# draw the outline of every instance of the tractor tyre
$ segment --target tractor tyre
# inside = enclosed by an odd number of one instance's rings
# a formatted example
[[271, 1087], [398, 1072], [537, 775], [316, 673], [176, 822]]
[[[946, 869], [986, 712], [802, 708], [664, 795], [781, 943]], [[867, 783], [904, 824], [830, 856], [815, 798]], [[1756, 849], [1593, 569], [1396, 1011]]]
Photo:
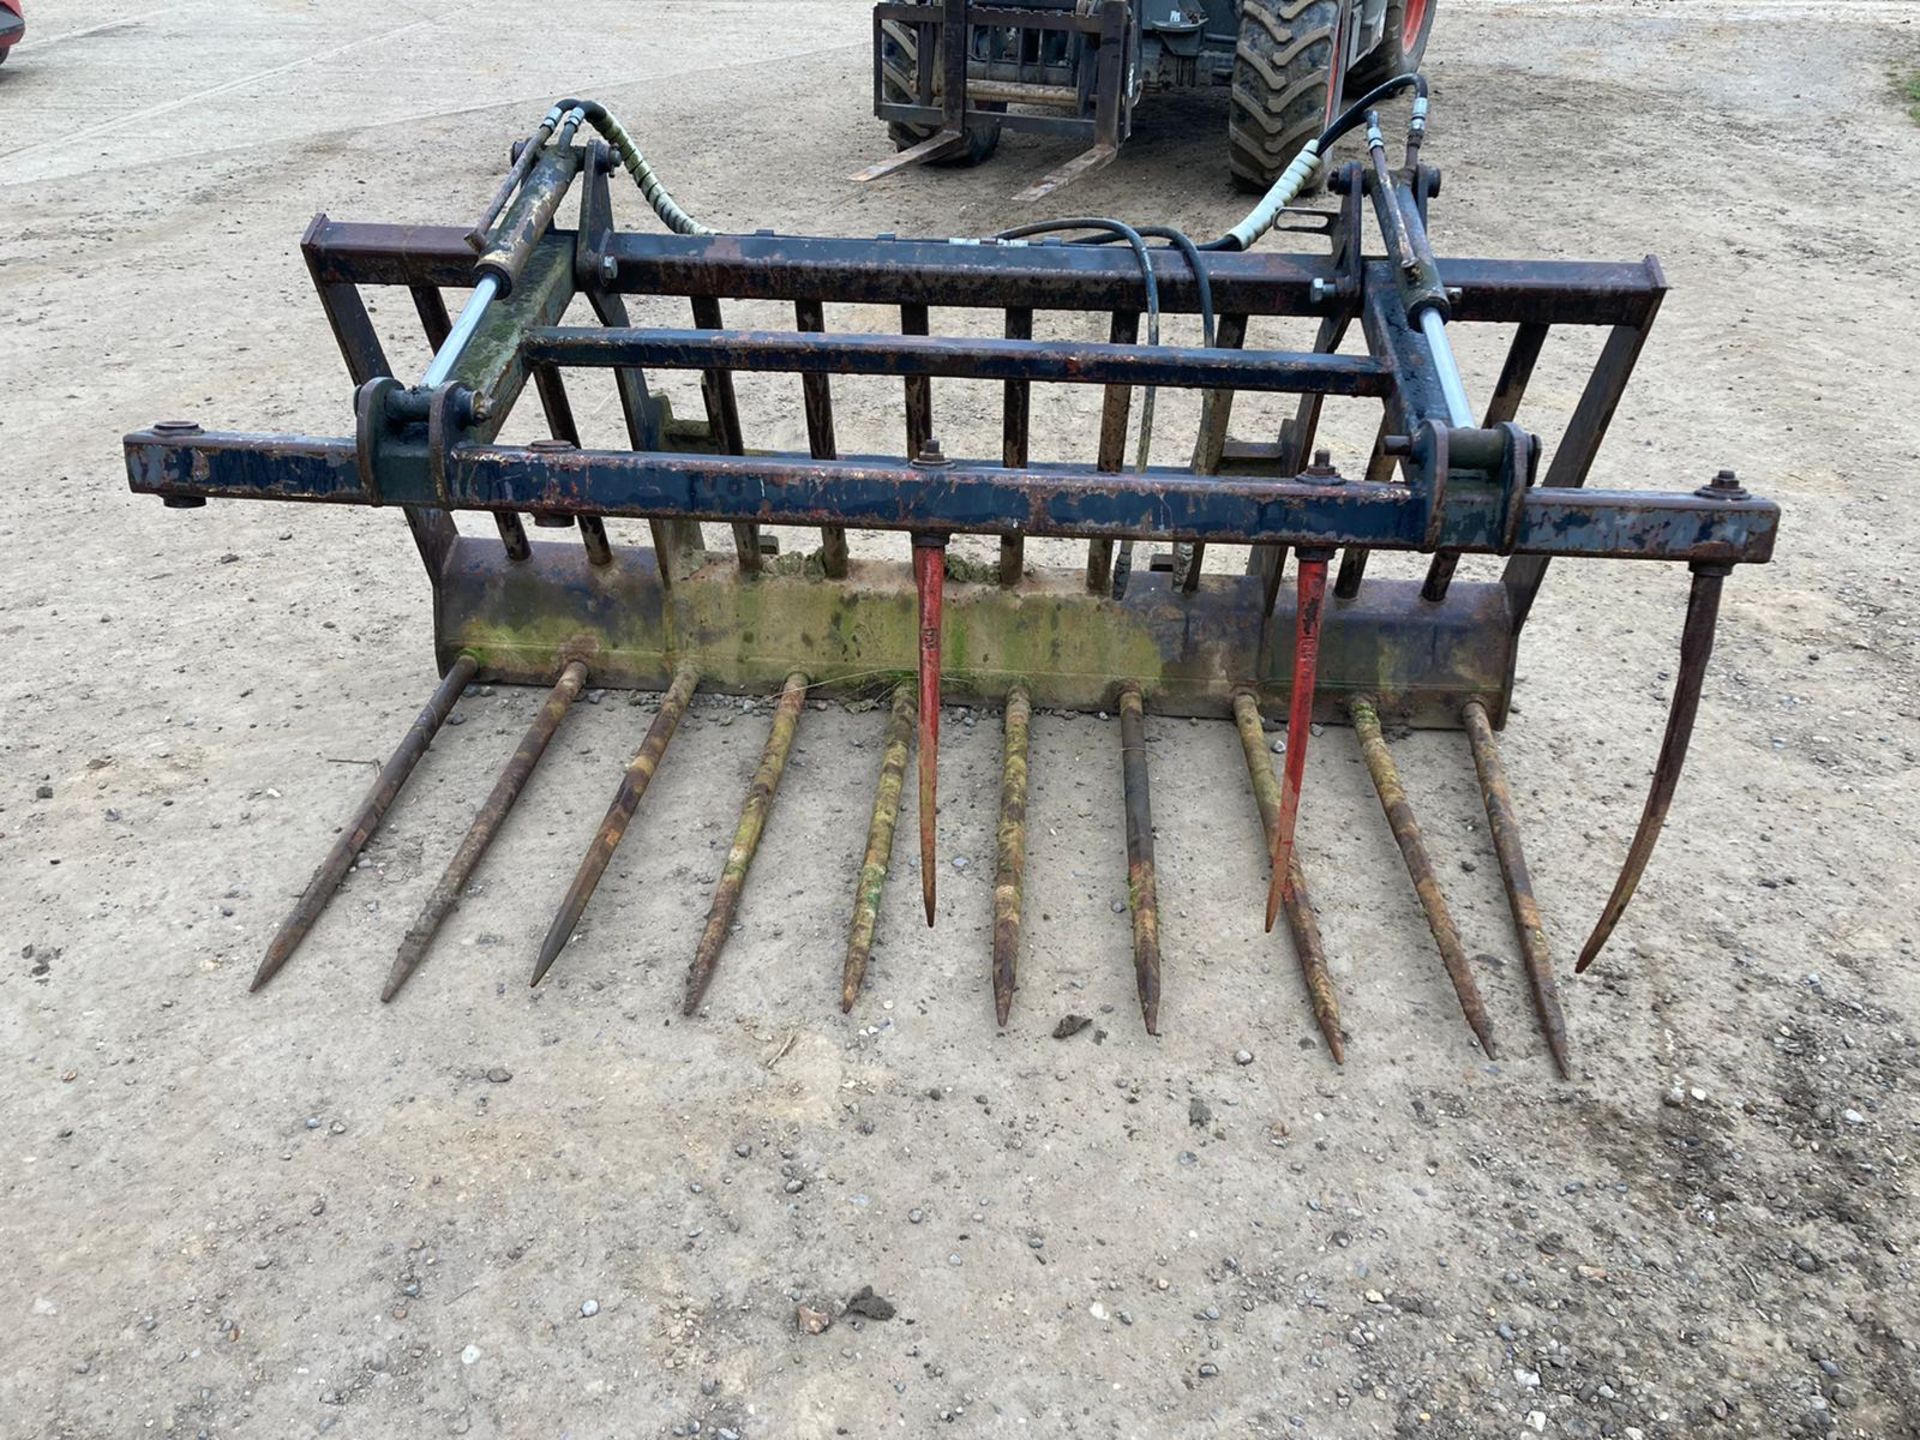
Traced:
[[[917, 36], [912, 26], [883, 21], [881, 37], [881, 76], [883, 96], [888, 102], [910, 104], [916, 99], [913, 81], [917, 51]], [[952, 166], [970, 166], [980, 163], [992, 155], [999, 144], [1001, 126], [995, 122], [967, 126], [965, 148], [954, 154], [928, 163]], [[904, 151], [932, 137], [938, 128], [889, 122], [888, 132], [897, 150]], [[976, 108], [997, 108], [983, 102]]]
[[1349, 96], [1357, 95], [1398, 76], [1414, 72], [1419, 68], [1433, 23], [1436, 0], [1387, 0], [1384, 32], [1380, 43], [1350, 68], [1346, 88]]
[[1233, 66], [1229, 123], [1229, 160], [1232, 177], [1237, 187], [1262, 194], [1269, 189], [1307, 142], [1319, 134], [1324, 124], [1337, 0], [1242, 0], [1238, 42]]

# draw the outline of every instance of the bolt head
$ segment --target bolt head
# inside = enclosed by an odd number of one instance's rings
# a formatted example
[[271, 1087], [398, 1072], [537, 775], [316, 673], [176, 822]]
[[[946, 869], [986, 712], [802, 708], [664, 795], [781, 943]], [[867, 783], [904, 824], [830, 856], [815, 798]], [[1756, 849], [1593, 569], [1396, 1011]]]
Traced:
[[1750, 494], [1740, 482], [1735, 471], [1731, 469], [1721, 469], [1709, 484], [1696, 490], [1695, 494], [1702, 498], [1730, 501], [1738, 501], [1750, 498]]
[[618, 264], [616, 258], [610, 254], [602, 257], [600, 266], [601, 276], [604, 281], [610, 282], [616, 279], [618, 274]]

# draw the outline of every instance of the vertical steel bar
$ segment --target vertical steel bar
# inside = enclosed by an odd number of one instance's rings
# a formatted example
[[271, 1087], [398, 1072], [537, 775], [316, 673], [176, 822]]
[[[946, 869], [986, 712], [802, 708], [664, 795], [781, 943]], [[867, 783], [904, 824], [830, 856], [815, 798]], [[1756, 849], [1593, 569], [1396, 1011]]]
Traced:
[[1706, 670], [1711, 656], [1723, 583], [1730, 566], [1695, 564], [1682, 636], [1680, 661], [1667, 725], [1653, 775], [1651, 788], [1625, 862], [1599, 921], [1584, 945], [1576, 965], [1576, 973], [1584, 972], [1604, 947], [1632, 897], [1655, 848], [1680, 777], [1696, 720]]
[[1128, 898], [1132, 921], [1136, 980], [1146, 1031], [1157, 1036], [1161, 983], [1161, 961], [1153, 833], [1142, 693], [1137, 681], [1124, 682], [1119, 697], [1128, 874]]
[[354, 815], [349, 827], [338, 837], [308, 883], [294, 909], [275, 934], [249, 988], [255, 992], [275, 976], [308, 934], [347, 872], [373, 834], [477, 669], [477, 660], [465, 652], [457, 658], [384, 766]]
[[[698, 521], [657, 518], [647, 521], [663, 581], [669, 586], [697, 569], [703, 563], [704, 542]], [[631, 448], [637, 451], [658, 450], [662, 444], [657, 409], [651, 398], [643, 371], [637, 367], [616, 367], [614, 377]], [[604, 326], [626, 328], [631, 320], [622, 295], [597, 286], [586, 293], [596, 316]]]
[[1493, 393], [1488, 402], [1482, 426], [1490, 429], [1513, 420], [1523, 399], [1534, 369], [1549, 333], [1549, 325], [1527, 321], [1517, 327]]
[[[927, 448], [933, 434], [931, 378], [926, 375], [906, 377], [904, 381], [906, 420], [907, 457], [910, 461], [920, 456]], [[921, 336], [929, 334], [930, 319], [927, 305], [910, 303], [901, 306], [902, 334]]]
[[614, 798], [569, 887], [543, 941], [529, 984], [537, 986], [554, 964], [572, 936], [589, 901], [624, 836], [700, 681], [698, 672], [688, 667], [678, 671], [659, 705], [647, 733], [621, 779]]
[[[1201, 476], [1216, 476], [1220, 469], [1235, 396], [1232, 389], [1210, 389], [1202, 393], [1200, 418], [1191, 465], [1191, 473]], [[1204, 544], [1196, 542], [1190, 545], [1174, 547], [1177, 559], [1175, 583], [1183, 592], [1192, 593], [1197, 590], [1204, 560]], [[1237, 349], [1243, 347], [1248, 319], [1244, 314], [1226, 314], [1219, 317], [1216, 325], [1215, 344], [1218, 348]]]
[[[1104, 389], [1102, 414], [1098, 446], [1097, 468], [1104, 472], [1119, 473], [1124, 467], [1132, 388], [1120, 385], [1107, 385]], [[1096, 539], [1088, 542], [1086, 577], [1088, 591], [1104, 594], [1110, 586], [1114, 544], [1112, 540]], [[1138, 343], [1140, 315], [1138, 311], [1115, 311], [1110, 322], [1110, 342], [1118, 344]]]
[[[1291, 858], [1290, 886], [1282, 902], [1313, 1014], [1336, 1062], [1344, 1064], [1344, 1046], [1337, 998], [1327, 966], [1324, 945], [1296, 849]], [[1270, 763], [1257, 699], [1244, 690], [1234, 696], [1234, 713], [1268, 851], [1272, 846], [1280, 819], [1281, 785]]]
[[[809, 373], [801, 376], [810, 450], [814, 459], [835, 459], [837, 450], [830, 381], [828, 375]], [[822, 526], [822, 567], [829, 578], [846, 578], [848, 563], [846, 531], [841, 525]], [[801, 332], [823, 333], [825, 329], [824, 308], [820, 300], [795, 301], [796, 325]]]
[[936, 857], [937, 771], [941, 697], [941, 652], [946, 536], [916, 533], [912, 541], [919, 616], [918, 673], [919, 693], [918, 814], [923, 900], [928, 927], [935, 924], [937, 878]]
[[[702, 371], [702, 394], [710, 428], [723, 454], [744, 455], [744, 444], [732, 374], [724, 367]], [[756, 522], [732, 522], [739, 569], [746, 575], [758, 575], [762, 568], [759, 527]], [[696, 328], [715, 330], [723, 329], [722, 307], [717, 297], [695, 296], [690, 298]]]
[[[1357, 595], [1364, 578], [1370, 552], [1368, 548], [1353, 546], [1344, 550], [1335, 586], [1336, 598], [1350, 599]], [[1384, 484], [1391, 480], [1397, 462], [1394, 456], [1387, 453], [1384, 442], [1390, 427], [1390, 418], [1383, 416], [1370, 455], [1364, 481], [1369, 484]]]
[[995, 878], [992, 983], [997, 1025], [1006, 1026], [1014, 993], [1019, 956], [1026, 844], [1026, 811], [1031, 704], [1026, 688], [1016, 684], [1008, 693], [1004, 722], [1003, 764]]
[[701, 939], [688, 971], [682, 1014], [688, 1016], [695, 1014], [716, 970], [738, 907], [749, 869], [756, 852], [781, 779], [807, 695], [808, 677], [797, 670], [787, 678], [759, 766], [751, 784]]
[[1303, 549], [1299, 552], [1296, 627], [1283, 790], [1272, 845], [1272, 870], [1264, 928], [1271, 931], [1282, 904], [1292, 893], [1294, 835], [1311, 728], [1322, 616], [1330, 550]]
[[1468, 1023], [1486, 1055], [1496, 1057], [1484, 1005], [1457, 930], [1438, 885], [1434, 869], [1381, 729], [1377, 711], [1371, 699], [1357, 698], [1350, 702], [1349, 711], [1370, 775], [1446, 969]]
[[[1654, 316], [1649, 314], [1640, 324], [1618, 324], [1611, 331], [1552, 458], [1542, 484], [1549, 487], [1582, 487], [1631, 376]], [[1509, 595], [1513, 629], [1517, 633], [1524, 624], [1546, 573], [1549, 556], [1520, 554], [1509, 559], [1502, 578]]]
[[1533, 1000], [1550, 1053], [1562, 1078], [1572, 1078], [1566, 1023], [1558, 994], [1542, 920], [1524, 855], [1512, 794], [1487, 712], [1480, 701], [1472, 700], [1462, 708], [1463, 723], [1470, 744], [1494, 846], [1523, 955]]
[[[1025, 469], [1029, 459], [1030, 383], [1022, 379], [1005, 382], [1003, 400], [1002, 465], [1010, 469]], [[1020, 534], [1002, 536], [1000, 547], [999, 584], [1010, 587], [1019, 584], [1024, 566], [1024, 542]], [[1031, 340], [1033, 331], [1033, 307], [1008, 307], [1005, 317], [1005, 333], [1008, 339]]]
[[865, 854], [856, 889], [856, 903], [843, 969], [841, 999], [842, 1013], [850, 1012], [860, 992], [869, 963], [878, 915], [890, 864], [909, 751], [913, 737], [915, 710], [913, 687], [903, 682], [895, 688], [871, 817]]
[[498, 778], [495, 785], [400, 946], [382, 992], [382, 1002], [390, 1001], [420, 966], [438, 928], [457, 901], [461, 890], [486, 852], [586, 680], [587, 665], [577, 660], [569, 662]]
[[431, 350], [438, 351], [451, 333], [452, 323], [442, 291], [434, 285], [416, 285], [409, 288], [413, 301]]
[[[554, 365], [538, 364], [533, 367], [533, 376], [551, 436], [576, 450], [581, 446], [580, 432], [560, 370]], [[604, 521], [600, 516], [583, 514], [577, 517], [577, 525], [590, 561], [596, 565], [610, 564], [612, 557], [610, 544]], [[552, 524], [552, 528], [572, 528], [576, 520], [561, 516], [551, 523], [536, 514], [535, 525]]]

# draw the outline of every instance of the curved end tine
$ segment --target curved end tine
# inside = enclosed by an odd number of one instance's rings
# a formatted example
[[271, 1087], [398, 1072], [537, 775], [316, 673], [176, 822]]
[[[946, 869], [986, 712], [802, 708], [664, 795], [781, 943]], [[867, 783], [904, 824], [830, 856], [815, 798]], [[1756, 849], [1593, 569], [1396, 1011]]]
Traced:
[[918, 789], [921, 878], [926, 921], [930, 928], [936, 923], [936, 846], [937, 780], [941, 671], [941, 641], [946, 535], [916, 533], [912, 539], [919, 614], [918, 685], [919, 692]]
[[1657, 842], [1678, 783], [1695, 724], [1705, 673], [1712, 652], [1722, 585], [1730, 566], [1695, 564], [1681, 646], [1681, 656], [1667, 724], [1645, 807], [1624, 863], [1602, 915], [1582, 949], [1574, 969], [1583, 974], [1604, 947], [1633, 896]]
[[1330, 552], [1304, 549], [1299, 554], [1295, 646], [1289, 712], [1287, 744], [1280, 812], [1274, 832], [1270, 858], [1272, 867], [1264, 928], [1271, 933], [1284, 901], [1292, 897], [1293, 844], [1313, 710], [1318, 649]]
[[891, 857], [909, 747], [913, 737], [915, 714], [913, 687], [904, 682], [896, 687], [885, 737], [881, 771], [876, 790], [842, 976], [841, 1012], [850, 1013], [864, 982]]

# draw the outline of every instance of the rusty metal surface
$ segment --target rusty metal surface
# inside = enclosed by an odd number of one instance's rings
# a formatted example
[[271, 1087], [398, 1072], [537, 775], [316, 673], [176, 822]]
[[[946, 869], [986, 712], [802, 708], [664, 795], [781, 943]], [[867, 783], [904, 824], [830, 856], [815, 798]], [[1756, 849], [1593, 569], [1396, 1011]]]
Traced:
[[1522, 953], [1533, 1001], [1550, 1052], [1562, 1078], [1572, 1078], [1566, 1021], [1557, 990], [1542, 918], [1525, 858], [1511, 791], [1487, 711], [1476, 701], [1463, 706], [1464, 729], [1469, 741], [1491, 834]]
[[558, 958], [577, 927], [584, 910], [626, 832], [700, 681], [696, 670], [681, 669], [663, 696], [647, 733], [624, 773], [614, 798], [569, 887], [543, 941], [529, 984], [537, 986]]
[[889, 868], [904, 782], [904, 775], [914, 730], [915, 708], [913, 686], [903, 683], [895, 687], [864, 856], [856, 887], [855, 909], [843, 968], [841, 998], [842, 1013], [850, 1012], [858, 996], [869, 964], [874, 935]]
[[[1344, 1063], [1344, 1044], [1337, 997], [1327, 965], [1324, 944], [1296, 848], [1290, 856], [1290, 882], [1281, 899], [1313, 1015], [1336, 1063]], [[1234, 715], [1261, 823], [1263, 839], [1270, 853], [1280, 818], [1281, 786], [1271, 766], [1257, 700], [1252, 694], [1241, 690], [1234, 697]]]
[[1496, 1058], [1486, 1011], [1461, 940], [1442, 893], [1420, 830], [1383, 735], [1376, 707], [1365, 698], [1350, 701], [1349, 712], [1371, 778], [1468, 1025], [1489, 1058]]
[[757, 849], [781, 779], [807, 695], [809, 678], [802, 672], [789, 675], [778, 702], [760, 764], [752, 780], [730, 850], [710, 908], [709, 915], [687, 975], [682, 1014], [690, 1017], [696, 1013], [716, 970], [741, 899], [748, 872]]
[[1005, 705], [1001, 793], [996, 839], [996, 869], [994, 887], [992, 983], [996, 1023], [1005, 1027], [1017, 982], [1026, 851], [1028, 764], [1031, 705], [1027, 689], [1016, 685], [1010, 692]]
[[382, 1002], [391, 1001], [424, 960], [436, 931], [459, 899], [460, 892], [492, 842], [587, 679], [587, 665], [577, 660], [568, 663], [510, 758], [398, 950], [382, 992]]
[[1631, 899], [1655, 848], [1678, 784], [1696, 719], [1705, 675], [1712, 651], [1723, 582], [1727, 573], [1724, 567], [1696, 567], [1693, 575], [1669, 717], [1645, 806], [1625, 861], [1600, 918], [1581, 951], [1575, 973], [1584, 972], [1603, 949]]
[[456, 656], [436, 689], [384, 766], [345, 830], [337, 838], [301, 896], [294, 909], [275, 934], [251, 982], [250, 989], [257, 991], [277, 974], [304, 939], [332, 897], [350, 867], [377, 828], [477, 670], [478, 659], [465, 653]]
[[1282, 903], [1288, 898], [1294, 873], [1293, 859], [1294, 837], [1314, 709], [1328, 559], [1324, 552], [1301, 552], [1298, 568], [1295, 634], [1284, 780], [1277, 819], [1272, 834], [1271, 876], [1264, 927], [1270, 932]]
[[918, 637], [917, 660], [919, 718], [918, 751], [918, 818], [922, 891], [927, 926], [935, 925], [937, 880], [936, 838], [938, 754], [941, 703], [943, 606], [946, 554], [944, 537], [915, 535], [913, 557], [918, 604]]
[[1130, 680], [1121, 685], [1118, 703], [1120, 721], [1128, 878], [1128, 902], [1132, 920], [1134, 968], [1146, 1033], [1157, 1036], [1162, 972], [1152, 816], [1142, 694], [1139, 684]]

